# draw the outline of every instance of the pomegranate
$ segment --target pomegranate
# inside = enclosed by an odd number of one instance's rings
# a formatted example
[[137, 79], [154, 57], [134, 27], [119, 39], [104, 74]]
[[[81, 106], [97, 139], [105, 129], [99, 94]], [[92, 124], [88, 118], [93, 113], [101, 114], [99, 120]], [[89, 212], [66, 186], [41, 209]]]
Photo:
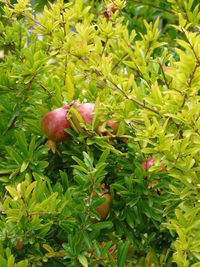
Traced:
[[142, 163], [142, 167], [145, 171], [149, 171], [147, 170], [154, 164], [155, 160], [154, 156], [153, 158], [152, 156], [151, 158], [147, 160]]
[[86, 123], [84, 124], [89, 124], [91, 125], [92, 123], [94, 110], [95, 104], [93, 103], [85, 103], [81, 104], [77, 102], [75, 102], [74, 101], [73, 106], [78, 112], [81, 116], [83, 120]]
[[[104, 198], [106, 199], [104, 203], [103, 203], [97, 207], [96, 206], [95, 210], [100, 216], [102, 221], [105, 220], [108, 215], [110, 211], [110, 207], [111, 199], [110, 195], [107, 189], [105, 189], [105, 185], [103, 184], [102, 184], [98, 187], [100, 187], [102, 191], [102, 195], [101, 193], [100, 198]], [[94, 191], [93, 191], [91, 195], [91, 199], [92, 198], [98, 194]]]
[[70, 108], [70, 105], [66, 105], [62, 107], [55, 109], [50, 112], [46, 113], [42, 121], [42, 128], [43, 132], [48, 138], [49, 139], [56, 142], [64, 141], [70, 137], [70, 135], [66, 132], [63, 130], [67, 128], [69, 129], [71, 128], [70, 124], [67, 118], [67, 115]]
[[[153, 157], [149, 158], [149, 159], [142, 162], [142, 168], [146, 171], [148, 171], [153, 164], [154, 164], [155, 160], [155, 159], [156, 158]], [[165, 172], [166, 170], [166, 166], [163, 166], [159, 172], [162, 173], [160, 172]], [[162, 166], [162, 161], [161, 164]]]

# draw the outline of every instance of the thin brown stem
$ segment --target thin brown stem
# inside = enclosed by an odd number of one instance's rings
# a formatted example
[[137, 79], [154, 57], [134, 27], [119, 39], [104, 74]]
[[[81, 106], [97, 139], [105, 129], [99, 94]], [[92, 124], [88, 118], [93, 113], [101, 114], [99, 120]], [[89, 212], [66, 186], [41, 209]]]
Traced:
[[188, 84], [190, 88], [191, 86], [191, 84], [197, 69], [200, 65], [197, 65], [197, 63], [194, 69], [190, 74], [190, 79], [189, 77]]
[[106, 46], [108, 42], [109, 38], [107, 37], [103, 47], [102, 51], [100, 55], [102, 57], [104, 53]]
[[[144, 102], [140, 102], [140, 101], [132, 97], [130, 97], [116, 84], [110, 80], [106, 79], [104, 79], [104, 82], [106, 82], [108, 87], [113, 90], [119, 90], [126, 98], [127, 99], [132, 101], [140, 106], [153, 112], [159, 115], [160, 115], [158, 111], [157, 110], [146, 105], [145, 100]], [[93, 73], [95, 73], [99, 76], [103, 76], [102, 75], [99, 71], [94, 70]], [[90, 76], [90, 79], [92, 79], [98, 82], [99, 82], [99, 80], [94, 78], [95, 77]], [[86, 73], [80, 72], [80, 69], [79, 72], [83, 74], [86, 78], [88, 75]], [[113, 89], [113, 87], [108, 85], [108, 81], [109, 82], [115, 87]]]
[[[6, 191], [3, 198], [2, 203], [2, 205], [5, 201], [8, 193], [7, 189]], [[1, 212], [2, 212], [2, 211], [1, 210]]]
[[184, 11], [182, 7], [179, 3], [179, 1], [176, 1], [176, 5], [178, 6], [180, 11], [182, 11], [185, 15], [185, 17], [188, 23], [190, 22], [187, 14], [185, 11], [185, 9]]
[[200, 65], [200, 60], [196, 53], [194, 49], [194, 47], [188, 38], [188, 37], [184, 29], [181, 27], [182, 32], [184, 35], [191, 49], [192, 50], [195, 57], [197, 61], [197, 65]]
[[118, 68], [118, 66], [121, 62], [121, 61], [127, 57], [128, 55], [129, 54], [125, 54], [125, 55], [121, 57], [119, 61], [117, 62], [116, 63], [112, 68], [112, 72], [117, 66]]
[[68, 52], [69, 54], [75, 57], [76, 57], [82, 61], [86, 64], [88, 64], [88, 63], [84, 58], [74, 54], [70, 52]]
[[7, 132], [14, 127], [15, 124], [18, 116], [19, 114], [19, 112], [16, 112], [12, 117], [9, 122], [7, 127], [3, 133], [2, 135], [4, 135], [2, 136], [6, 135]]
[[42, 89], [52, 97], [52, 93], [40, 82], [38, 82], [38, 83]]
[[[64, 39], [66, 36], [65, 21], [64, 14], [64, 12], [63, 14], [64, 10], [60, 10], [60, 12], [62, 19], [62, 26], [64, 34]], [[67, 69], [68, 59], [66, 54], [65, 60], [64, 71], [65, 76], [64, 77], [64, 87], [66, 85], [66, 81]]]
[[[47, 29], [45, 26], [40, 23], [34, 18], [27, 14], [23, 15], [28, 18], [37, 24], [46, 29]], [[6, 0], [6, 4], [10, 7], [14, 9], [16, 7], [10, 3], [7, 1]]]
[[140, 76], [148, 83], [149, 87], [151, 87], [151, 82], [145, 79], [144, 75], [143, 74], [140, 70], [137, 64], [135, 63], [136, 68]]
[[181, 106], [181, 110], [184, 106], [187, 98], [187, 95], [185, 93], [183, 100], [183, 102]]
[[169, 84], [166, 77], [163, 67], [164, 66], [160, 63], [159, 63], [163, 77], [166, 85], [168, 89], [170, 89]]
[[145, 100], [143, 103], [136, 99], [132, 97], [129, 97], [126, 93], [126, 92], [122, 90], [119, 86], [110, 80], [108, 80], [115, 88], [116, 89], [120, 91], [126, 98], [127, 99], [132, 101], [140, 106], [153, 112], [159, 115], [159, 112], [155, 109], [148, 106], [146, 106]]

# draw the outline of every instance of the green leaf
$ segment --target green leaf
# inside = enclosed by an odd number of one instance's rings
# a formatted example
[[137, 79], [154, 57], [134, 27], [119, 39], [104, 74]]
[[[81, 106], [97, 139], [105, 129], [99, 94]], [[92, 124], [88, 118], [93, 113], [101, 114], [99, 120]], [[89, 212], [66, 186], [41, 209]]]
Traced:
[[30, 184], [27, 188], [25, 192], [25, 199], [29, 199], [28, 198], [32, 190], [36, 187], [37, 183], [37, 181], [34, 181], [34, 182]]
[[3, 267], [7, 267], [7, 262], [2, 256], [1, 254], [0, 257], [0, 266]]
[[200, 267], [200, 262], [197, 263], [193, 264], [192, 263], [191, 267]]
[[67, 93], [63, 92], [63, 94], [67, 101], [70, 103], [72, 102], [74, 95], [74, 86], [71, 79], [69, 74], [67, 74], [65, 80], [65, 84], [67, 89]]
[[60, 170], [59, 171], [62, 181], [62, 184], [64, 192], [69, 188], [69, 182], [67, 173]]
[[11, 157], [16, 163], [21, 165], [23, 163], [23, 159], [15, 150], [10, 147], [6, 147], [7, 152], [8, 152]]
[[47, 244], [44, 244], [42, 245], [44, 249], [48, 251], [50, 253], [54, 253], [54, 251], [52, 247]]
[[7, 264], [7, 267], [14, 267], [15, 261], [15, 259], [13, 255], [9, 256]]
[[35, 147], [35, 136], [33, 136], [30, 143], [29, 147], [28, 156], [29, 160], [33, 159], [32, 158]]
[[119, 127], [117, 131], [117, 136], [119, 137], [125, 134], [125, 130], [126, 124], [124, 121], [122, 121], [119, 123]]
[[110, 150], [108, 149], [106, 149], [102, 154], [99, 159], [98, 164], [103, 163], [105, 162], [110, 153]]
[[98, 110], [100, 105], [100, 101], [98, 96], [95, 102], [94, 115], [93, 114], [92, 125], [92, 130], [93, 130], [97, 127], [99, 122], [98, 117], [99, 117], [98, 114]]
[[20, 172], [22, 173], [26, 170], [29, 165], [29, 162], [26, 162], [24, 161], [21, 166]]
[[113, 223], [109, 221], [104, 221], [106, 222], [100, 222], [96, 223], [91, 226], [94, 231], [97, 230], [107, 229], [111, 229], [113, 227]]
[[53, 200], [54, 202], [58, 194], [58, 192], [56, 192], [52, 194], [46, 199], [40, 203], [40, 207], [42, 208], [46, 208], [49, 204], [50, 207]]
[[79, 262], [85, 267], [88, 267], [88, 263], [87, 258], [83, 255], [79, 255], [78, 258]]
[[20, 197], [20, 196], [17, 190], [10, 186], [6, 186], [6, 189], [15, 200], [19, 199]]
[[124, 267], [125, 265], [127, 255], [129, 246], [129, 242], [127, 240], [124, 244], [121, 240], [121, 242], [119, 242], [118, 247], [117, 262], [117, 266], [120, 267]]
[[26, 137], [23, 131], [18, 132], [17, 130], [15, 133], [15, 134], [20, 150], [25, 154], [23, 155], [28, 156], [27, 144]]
[[88, 154], [84, 151], [83, 150], [84, 161], [87, 167], [91, 170], [93, 169], [93, 161], [92, 156], [91, 158], [89, 154]]

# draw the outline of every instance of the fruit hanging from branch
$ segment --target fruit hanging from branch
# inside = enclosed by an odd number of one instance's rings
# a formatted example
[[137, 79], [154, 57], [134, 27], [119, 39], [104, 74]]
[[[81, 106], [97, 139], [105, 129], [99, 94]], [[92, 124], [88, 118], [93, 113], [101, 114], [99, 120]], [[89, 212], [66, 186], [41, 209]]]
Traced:
[[[101, 219], [101, 221], [105, 220], [108, 215], [110, 211], [111, 199], [110, 195], [107, 189], [106, 189], [104, 184], [103, 184], [99, 186], [101, 187], [100, 188], [102, 192], [100, 196], [99, 197], [100, 199], [104, 198], [105, 200], [105, 202], [104, 202], [97, 207], [95, 209], [96, 212], [100, 215]], [[95, 197], [96, 195], [97, 197], [97, 192], [95, 191], [93, 191], [91, 195], [91, 198]]]
[[81, 116], [85, 124], [89, 124], [91, 125], [92, 123], [94, 111], [95, 105], [94, 103], [84, 103], [80, 104], [79, 102], [75, 102], [74, 101], [73, 106]]
[[104, 9], [103, 14], [108, 20], [110, 18], [112, 13], [114, 14], [118, 9], [118, 8], [115, 4], [111, 3], [112, 4], [109, 4], [107, 8]]
[[70, 121], [70, 123], [73, 129], [78, 133], [82, 133], [87, 134], [87, 132], [85, 129], [84, 124], [85, 126], [89, 124], [90, 126], [92, 123], [93, 117], [95, 104], [91, 103], [85, 103], [73, 102], [71, 106], [70, 111], [68, 117]]
[[112, 129], [112, 134], [115, 135], [116, 135], [119, 128], [119, 123], [109, 120], [110, 121], [107, 121], [106, 125]]
[[[143, 161], [141, 165], [143, 169], [143, 170], [148, 171], [155, 162], [155, 158], [153, 157], [152, 157], [147, 160]], [[165, 172], [166, 170], [166, 166], [162, 166], [162, 167], [160, 171], [158, 172]], [[162, 165], [162, 163], [160, 164]]]
[[142, 162], [142, 166], [143, 170], [148, 171], [153, 164], [154, 164], [155, 160], [155, 159], [156, 158], [153, 157], [149, 158], [149, 159]]
[[[84, 122], [82, 123], [87, 124], [92, 125], [93, 117], [94, 116], [95, 104], [93, 103], [84, 103], [74, 102], [72, 106], [78, 113], [78, 115], [76, 112], [72, 112], [72, 121], [75, 126], [79, 131], [80, 132], [84, 132], [80, 124], [80, 122]], [[109, 120], [108, 122], [107, 120], [106, 126], [111, 129], [111, 131], [108, 129], [104, 129], [104, 133], [107, 134], [112, 135], [116, 135], [117, 131], [118, 131], [119, 125], [118, 123], [111, 120]], [[102, 122], [101, 121], [95, 130], [99, 133], [100, 132], [102, 131], [100, 130]]]
[[46, 114], [43, 119], [41, 124], [42, 126], [43, 133], [49, 138], [47, 139], [57, 142], [68, 140], [67, 139], [71, 137], [70, 136], [66, 131], [65, 133], [65, 128], [70, 129], [71, 127], [69, 120], [68, 121], [67, 117], [70, 107], [70, 105], [66, 105], [62, 107], [55, 109], [50, 112], [46, 113]]
[[[69, 129], [73, 128], [75, 130], [79, 133], [83, 133], [88, 134], [83, 124], [88, 125], [92, 125], [94, 115], [95, 105], [94, 103], [80, 103], [75, 101], [70, 105], [66, 104], [66, 105], [60, 108], [55, 109], [45, 115], [42, 121], [42, 127], [43, 133], [47, 136], [49, 140], [56, 142], [64, 141], [71, 137], [64, 129]], [[98, 134], [102, 134], [106, 135], [115, 136], [117, 133], [119, 127], [119, 123], [111, 120], [106, 121], [106, 127], [100, 128], [103, 123], [101, 120], [95, 130]]]

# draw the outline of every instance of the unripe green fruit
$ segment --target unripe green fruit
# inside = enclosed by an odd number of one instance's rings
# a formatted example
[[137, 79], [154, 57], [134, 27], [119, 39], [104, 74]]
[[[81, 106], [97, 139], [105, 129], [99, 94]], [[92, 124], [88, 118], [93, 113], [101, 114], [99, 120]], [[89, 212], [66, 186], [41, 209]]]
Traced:
[[64, 141], [70, 137], [70, 135], [63, 130], [67, 128], [70, 129], [71, 127], [69, 122], [67, 119], [67, 115], [70, 108], [69, 104], [64, 106], [56, 109], [52, 111], [47, 113], [44, 117], [42, 121], [42, 128], [43, 132], [48, 138], [48, 139], [52, 140], [56, 142]]

